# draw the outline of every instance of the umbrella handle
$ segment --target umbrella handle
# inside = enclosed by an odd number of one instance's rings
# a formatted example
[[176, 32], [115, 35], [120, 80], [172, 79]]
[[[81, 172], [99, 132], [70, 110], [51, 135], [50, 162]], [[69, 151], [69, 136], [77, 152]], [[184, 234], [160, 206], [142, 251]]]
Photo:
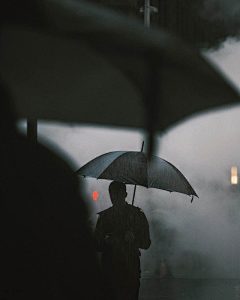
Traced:
[[136, 191], [136, 184], [134, 187], [133, 199], [132, 200], [132, 206], [134, 204], [134, 200]]
[[[132, 206], [134, 204], [134, 200], [136, 191], [136, 186], [135, 184], [134, 190], [132, 202]], [[144, 140], [142, 143], [141, 152], [143, 151], [144, 144]]]
[[[133, 196], [132, 205], [133, 205], [136, 191], [137, 186], [135, 184], [134, 189]], [[143, 152], [144, 140], [142, 143], [142, 147], [141, 152]]]

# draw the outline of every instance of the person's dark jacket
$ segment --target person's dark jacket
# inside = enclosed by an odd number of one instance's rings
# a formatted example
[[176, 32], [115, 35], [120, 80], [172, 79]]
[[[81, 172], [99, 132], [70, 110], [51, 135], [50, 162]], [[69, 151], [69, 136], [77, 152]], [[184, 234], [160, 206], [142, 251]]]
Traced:
[[131, 231], [134, 236], [134, 240], [133, 244], [131, 248], [133, 251], [137, 249], [148, 249], [151, 243], [148, 222], [146, 217], [144, 213], [140, 208], [130, 205], [126, 203], [123, 215], [118, 218], [118, 215], [114, 213], [114, 209], [111, 207], [99, 213], [99, 219], [98, 219], [95, 231], [95, 247], [97, 251], [102, 252], [107, 251], [109, 247], [108, 246], [105, 241], [105, 237], [107, 233], [111, 233], [119, 238], [123, 247], [128, 245], [129, 243], [125, 242], [124, 236], [127, 231]]

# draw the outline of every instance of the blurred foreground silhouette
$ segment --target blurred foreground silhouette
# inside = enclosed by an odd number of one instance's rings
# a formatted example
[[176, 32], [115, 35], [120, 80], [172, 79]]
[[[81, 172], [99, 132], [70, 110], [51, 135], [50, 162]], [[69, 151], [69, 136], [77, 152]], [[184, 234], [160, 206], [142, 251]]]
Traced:
[[76, 299], [85, 296], [89, 299], [99, 299], [103, 297], [99, 289], [101, 285], [90, 231], [86, 224], [87, 210], [79, 194], [79, 188], [76, 176], [66, 162], [48, 149], [41, 145], [32, 143], [16, 132], [14, 117], [10, 109], [9, 96], [5, 89], [1, 85], [1, 107], [0, 111], [1, 117], [1, 146], [2, 150], [1, 163], [1, 256], [1, 271], [4, 276], [0, 288], [0, 299], [28, 299], [26, 297], [46, 299]]

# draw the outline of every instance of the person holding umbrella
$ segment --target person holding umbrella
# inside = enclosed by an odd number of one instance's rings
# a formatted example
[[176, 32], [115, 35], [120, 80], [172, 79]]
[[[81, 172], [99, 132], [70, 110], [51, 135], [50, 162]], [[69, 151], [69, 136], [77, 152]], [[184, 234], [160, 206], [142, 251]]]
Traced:
[[112, 298], [118, 300], [122, 299], [133, 300], [137, 300], [138, 298], [140, 282], [140, 261], [139, 256], [141, 255], [139, 248], [144, 249], [148, 249], [151, 243], [148, 222], [144, 212], [139, 208], [129, 204], [124, 200], [127, 197], [126, 186], [123, 182], [112, 181], [109, 186], [109, 191], [112, 207], [100, 212], [95, 231], [95, 246], [97, 251], [102, 252], [102, 273], [104, 282], [108, 288]]

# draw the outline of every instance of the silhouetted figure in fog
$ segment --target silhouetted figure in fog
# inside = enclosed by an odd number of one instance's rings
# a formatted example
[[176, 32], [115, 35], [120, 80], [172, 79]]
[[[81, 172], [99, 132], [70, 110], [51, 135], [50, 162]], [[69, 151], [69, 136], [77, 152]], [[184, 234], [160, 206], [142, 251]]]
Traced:
[[139, 288], [140, 284], [140, 253], [139, 248], [148, 249], [151, 243], [148, 222], [145, 215], [141, 209], [128, 204], [124, 201], [127, 195], [125, 183], [123, 183], [112, 181], [109, 187], [109, 193], [113, 206], [99, 213], [100, 216], [97, 222], [95, 233], [95, 244], [97, 251], [102, 252], [102, 273], [105, 284], [109, 288], [110, 294], [113, 300], [118, 299], [127, 300], [138, 299]]

